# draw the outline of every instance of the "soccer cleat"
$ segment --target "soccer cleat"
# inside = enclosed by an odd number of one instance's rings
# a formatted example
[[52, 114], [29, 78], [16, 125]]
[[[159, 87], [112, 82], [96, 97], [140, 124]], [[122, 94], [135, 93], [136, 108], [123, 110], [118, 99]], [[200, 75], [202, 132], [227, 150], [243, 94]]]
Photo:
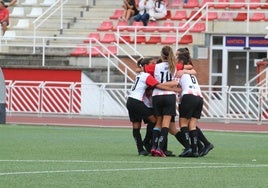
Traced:
[[150, 152], [152, 156], [156, 156], [156, 149], [154, 148], [153, 147], [150, 151]]
[[197, 152], [192, 152], [187, 156], [185, 157], [199, 157], [199, 153]]
[[147, 142], [143, 141], [143, 144], [146, 150], [149, 152], [151, 151], [151, 144]]
[[190, 148], [185, 149], [187, 148], [185, 148], [181, 154], [180, 153], [179, 157], [187, 157], [192, 154], [192, 149]]
[[214, 148], [213, 144], [208, 144], [210, 145], [205, 146], [202, 151], [201, 151], [199, 155], [202, 156], [204, 156], [208, 154], [208, 152]]
[[144, 150], [143, 150], [139, 152], [139, 155], [148, 156], [149, 154], [150, 153]]
[[199, 157], [203, 157], [201, 155], [203, 150], [205, 147], [206, 146], [201, 146], [203, 147], [198, 147], [198, 151]]
[[164, 152], [160, 149], [156, 149], [158, 150], [155, 150], [155, 156], [159, 156], [165, 158], [166, 156]]
[[173, 157], [177, 155], [173, 154], [173, 152], [168, 150], [166, 151], [164, 151], [164, 153], [166, 156], [167, 157]]

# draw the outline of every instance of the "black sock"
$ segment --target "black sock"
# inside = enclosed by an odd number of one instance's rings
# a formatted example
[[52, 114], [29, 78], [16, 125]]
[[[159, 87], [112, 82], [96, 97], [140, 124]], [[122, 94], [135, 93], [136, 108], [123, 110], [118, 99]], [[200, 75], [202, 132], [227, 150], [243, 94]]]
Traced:
[[158, 143], [160, 135], [160, 129], [158, 128], [154, 128], [153, 131], [153, 137], [152, 144], [152, 148], [156, 149], [158, 147]]
[[195, 153], [198, 151], [197, 147], [197, 143], [198, 139], [197, 132], [196, 130], [193, 130], [189, 132], [189, 135], [191, 140], [191, 144], [192, 152]]
[[210, 144], [210, 142], [208, 141], [199, 127], [196, 127], [197, 132], [198, 136], [198, 139], [206, 146]]
[[155, 123], [148, 123], [147, 125], [146, 132], [145, 136], [143, 141], [145, 142], [143, 143], [151, 144], [152, 139], [153, 135], [153, 129], [155, 125]]
[[183, 146], [187, 149], [191, 148], [190, 147], [190, 145], [189, 132], [188, 127], [182, 127], [181, 130], [182, 138]]
[[182, 132], [178, 131], [176, 135], [175, 133], [175, 137], [180, 143], [181, 144], [185, 147], [186, 147], [184, 144], [183, 140], [183, 136]]
[[163, 151], [167, 151], [168, 139], [168, 135], [167, 133], [166, 142], [163, 147]]
[[165, 127], [161, 129], [161, 133], [159, 139], [159, 149], [163, 150], [163, 152], [166, 145], [167, 141], [167, 137], [169, 129], [166, 127]]
[[144, 150], [141, 136], [140, 131], [140, 129], [133, 129], [133, 136], [136, 143], [136, 145], [139, 153], [140, 152]]

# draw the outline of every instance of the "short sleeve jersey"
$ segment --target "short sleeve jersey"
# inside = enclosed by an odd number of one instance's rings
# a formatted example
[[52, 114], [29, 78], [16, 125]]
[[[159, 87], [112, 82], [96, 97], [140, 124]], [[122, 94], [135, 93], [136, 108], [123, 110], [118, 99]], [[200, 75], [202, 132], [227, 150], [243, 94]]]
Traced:
[[[174, 79], [174, 76], [172, 76], [169, 70], [169, 66], [167, 62], [161, 62], [163, 63], [154, 64], [150, 64], [146, 66], [145, 67], [145, 71], [155, 77], [155, 78], [158, 82], [162, 83], [170, 81]], [[165, 91], [155, 88], [154, 91], [153, 96], [158, 95], [174, 94], [176, 92], [169, 91]], [[176, 69], [178, 70], [182, 70], [183, 68], [183, 64], [176, 64]]]
[[148, 73], [142, 72], [138, 74], [137, 74], [133, 86], [132, 84], [131, 92], [129, 96], [130, 97], [138, 100], [143, 101], [144, 94], [147, 87], [155, 87], [159, 82], [153, 77]]
[[[163, 83], [170, 81], [172, 81], [174, 79], [174, 75], [171, 74], [169, 69], [169, 65], [168, 62], [162, 62], [157, 64], [156, 63], [154, 73], [154, 77], [158, 82]], [[152, 95], [154, 96], [159, 95], [164, 95], [175, 94], [175, 92], [171, 91], [167, 91], [155, 88]]]
[[181, 85], [182, 89], [181, 97], [186, 94], [191, 94], [193, 95], [202, 97], [201, 90], [195, 75], [185, 74], [183, 74], [179, 80], [179, 84]]

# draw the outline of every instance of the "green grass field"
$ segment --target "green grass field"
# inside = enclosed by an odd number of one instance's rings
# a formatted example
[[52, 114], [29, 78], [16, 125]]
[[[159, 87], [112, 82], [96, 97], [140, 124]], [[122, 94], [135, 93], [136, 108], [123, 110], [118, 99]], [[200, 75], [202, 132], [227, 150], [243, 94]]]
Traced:
[[[167, 188], [172, 187], [193, 188], [197, 187], [204, 188], [234, 187], [237, 188], [241, 187], [263, 188], [268, 186], [268, 134], [213, 132], [203, 132], [216, 147], [207, 156], [200, 158], [184, 158], [174, 157], [162, 158], [147, 156], [138, 156], [132, 135], [132, 130], [125, 128], [92, 128], [70, 127], [30, 126], [0, 125], [0, 187], [4, 188], [8, 187], [13, 188], [46, 188], [50, 187], [57, 188], [107, 188], [126, 188], [130, 187], [141, 188], [160, 187]], [[169, 135], [169, 150], [171, 150], [177, 155], [181, 152], [182, 148], [176, 141], [174, 137]], [[143, 136], [145, 130], [142, 130]]]

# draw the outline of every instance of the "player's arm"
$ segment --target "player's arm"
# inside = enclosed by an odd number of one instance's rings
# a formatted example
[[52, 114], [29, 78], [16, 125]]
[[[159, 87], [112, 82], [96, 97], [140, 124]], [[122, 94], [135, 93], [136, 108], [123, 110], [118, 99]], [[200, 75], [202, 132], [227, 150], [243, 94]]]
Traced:
[[196, 75], [196, 71], [194, 70], [192, 65], [188, 64], [189, 65], [184, 65], [182, 70], [179, 70], [176, 75], [178, 77], [180, 77], [184, 74], [189, 74]]
[[151, 87], [153, 88], [157, 87], [156, 88], [163, 90], [178, 92], [182, 91], [177, 87], [178, 83], [178, 82], [174, 80], [174, 81], [167, 82], [163, 84], [158, 82], [154, 77], [150, 75], [146, 80], [146, 84]]

